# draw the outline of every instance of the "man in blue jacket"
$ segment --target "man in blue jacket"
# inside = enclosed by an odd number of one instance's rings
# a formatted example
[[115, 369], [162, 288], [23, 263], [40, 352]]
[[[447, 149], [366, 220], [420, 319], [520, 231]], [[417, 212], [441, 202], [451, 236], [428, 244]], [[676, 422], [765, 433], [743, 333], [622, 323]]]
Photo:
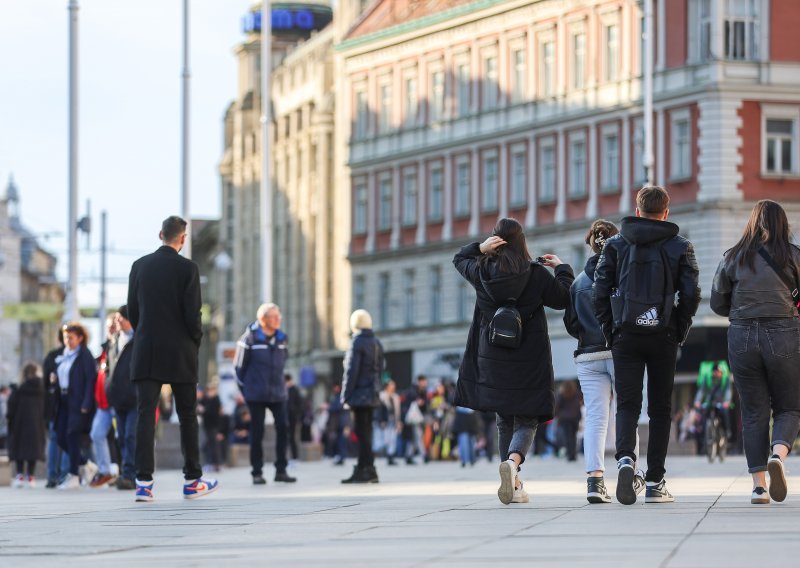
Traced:
[[261, 486], [267, 482], [263, 476], [263, 452], [262, 445], [264, 430], [265, 415], [267, 407], [274, 417], [276, 436], [276, 473], [274, 478], [276, 482], [295, 482], [296, 478], [291, 477], [286, 473], [287, 461], [286, 457], [288, 421], [287, 410], [287, 391], [284, 378], [284, 369], [288, 354], [286, 334], [280, 329], [281, 315], [279, 307], [272, 303], [265, 303], [258, 308], [256, 321], [249, 325], [237, 343], [236, 362], [235, 370], [238, 383], [251, 414], [250, 455], [253, 483]]

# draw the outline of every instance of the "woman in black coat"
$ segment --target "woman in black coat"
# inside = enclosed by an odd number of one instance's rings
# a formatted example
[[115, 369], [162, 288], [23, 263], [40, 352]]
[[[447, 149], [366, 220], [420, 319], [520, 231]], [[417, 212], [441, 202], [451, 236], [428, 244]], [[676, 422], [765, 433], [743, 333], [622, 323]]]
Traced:
[[56, 360], [58, 366], [56, 371], [58, 387], [56, 418], [56, 428], [59, 447], [69, 455], [70, 461], [69, 474], [57, 489], [72, 489], [80, 487], [79, 468], [89, 465], [84, 472], [84, 478], [90, 480], [98, 469], [82, 454], [81, 439], [84, 434], [88, 433], [91, 425], [95, 402], [94, 394], [97, 372], [95, 360], [87, 346], [88, 335], [84, 327], [79, 322], [71, 322], [63, 328], [65, 345], [64, 351]]
[[359, 449], [358, 462], [351, 477], [341, 483], [378, 483], [378, 477], [374, 465], [374, 455], [372, 449], [372, 425], [374, 409], [378, 406], [384, 358], [384, 353], [382, 345], [373, 332], [371, 315], [365, 310], [359, 308], [351, 316], [350, 323], [353, 336], [350, 346], [345, 356], [343, 381], [341, 393], [341, 402], [347, 405], [353, 410], [354, 420], [354, 428], [358, 441]]
[[[454, 257], [454, 264], [459, 273], [476, 289], [477, 301], [457, 384], [456, 405], [483, 411], [496, 412], [500, 456], [500, 487], [497, 495], [504, 504], [529, 501], [517, 474], [531, 446], [537, 424], [553, 418], [555, 402], [553, 369], [546, 316], [543, 308], [563, 309], [569, 304], [569, 289], [574, 278], [572, 269], [553, 254], [544, 255], [532, 263], [521, 225], [514, 219], [505, 218], [499, 220], [491, 236], [482, 243], [473, 243], [462, 248]], [[496, 346], [490, 339], [490, 323], [498, 308], [511, 304], [515, 306], [521, 318], [521, 344], [515, 348]], [[555, 268], [554, 277], [545, 267]]]
[[8, 403], [9, 448], [9, 459], [16, 463], [17, 475], [12, 485], [18, 488], [35, 486], [34, 474], [36, 462], [44, 459], [45, 424], [44, 419], [45, 393], [38, 366], [33, 362], [25, 363], [21, 385], [10, 396]]

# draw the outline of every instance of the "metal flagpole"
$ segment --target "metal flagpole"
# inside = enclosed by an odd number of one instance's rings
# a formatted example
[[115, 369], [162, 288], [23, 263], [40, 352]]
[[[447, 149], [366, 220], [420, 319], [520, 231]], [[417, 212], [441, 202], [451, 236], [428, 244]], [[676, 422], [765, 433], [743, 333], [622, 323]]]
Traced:
[[98, 316], [100, 324], [100, 336], [101, 340], [105, 340], [106, 330], [105, 326], [107, 295], [106, 290], [107, 268], [107, 213], [104, 209], [101, 213], [101, 225], [100, 229], [101, 233], [100, 264], [100, 298], [98, 312]]
[[273, 214], [272, 207], [273, 198], [270, 171], [270, 151], [271, 93], [271, 3], [267, 0], [263, 0], [261, 15], [261, 91], [262, 158], [260, 192], [261, 276], [261, 289], [262, 301], [267, 302], [272, 301], [272, 252], [273, 240], [272, 235], [273, 225], [272, 218]]
[[65, 309], [64, 316], [66, 320], [77, 320], [79, 316], [77, 291], [78, 281], [77, 234], [78, 182], [78, 8], [78, 0], [70, 0], [68, 6], [69, 30], [69, 41], [68, 112], [68, 261], [68, 277], [65, 301]]
[[181, 215], [187, 222], [187, 238], [182, 252], [186, 258], [192, 258], [192, 240], [189, 186], [189, 131], [190, 81], [189, 58], [189, 5], [188, 0], [183, 0], [183, 56], [182, 79], [182, 128], [181, 151], [181, 184], [182, 188], [181, 209]]
[[654, 148], [653, 125], [653, 88], [654, 54], [653, 5], [653, 0], [644, 0], [644, 44], [645, 48], [643, 71], [644, 123], [644, 149], [643, 162], [646, 184], [651, 185], [655, 184], [654, 173]]

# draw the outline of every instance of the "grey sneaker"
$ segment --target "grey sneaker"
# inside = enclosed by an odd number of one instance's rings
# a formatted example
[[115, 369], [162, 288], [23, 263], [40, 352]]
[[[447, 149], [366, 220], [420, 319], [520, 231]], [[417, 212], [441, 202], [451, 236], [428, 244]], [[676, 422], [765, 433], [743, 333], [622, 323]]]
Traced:
[[631, 457], [623, 457], [618, 462], [618, 478], [616, 490], [616, 496], [618, 501], [624, 505], [633, 505], [636, 501], [636, 492], [634, 488], [634, 480], [635, 476], [634, 461]]
[[609, 503], [612, 501], [606, 489], [603, 477], [587, 477], [587, 501], [592, 504]]
[[768, 461], [767, 466], [770, 478], [769, 483], [769, 494], [772, 499], [777, 502], [783, 502], [787, 495], [787, 482], [786, 482], [784, 465], [779, 455], [773, 454]]
[[645, 500], [646, 503], [667, 503], [674, 502], [674, 497], [669, 492], [666, 487], [665, 479], [662, 479], [657, 485], [649, 485], [646, 487]]

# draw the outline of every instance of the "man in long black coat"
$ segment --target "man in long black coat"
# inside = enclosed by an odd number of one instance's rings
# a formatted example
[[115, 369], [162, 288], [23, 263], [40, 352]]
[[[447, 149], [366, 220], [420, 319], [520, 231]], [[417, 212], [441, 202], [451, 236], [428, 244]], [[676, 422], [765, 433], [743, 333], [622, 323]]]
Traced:
[[159, 236], [163, 245], [156, 251], [137, 260], [130, 271], [127, 305], [129, 320], [135, 331], [135, 336], [131, 364], [131, 379], [137, 385], [138, 415], [135, 459], [136, 469], [136, 501], [152, 501], [154, 453], [155, 414], [163, 384], [170, 384], [180, 422], [182, 452], [184, 456], [184, 498], [195, 498], [216, 490], [216, 480], [203, 479], [199, 451], [199, 437], [196, 413], [198, 372], [198, 352], [202, 334], [199, 271], [196, 263], [178, 255], [186, 241], [186, 221], [174, 215], [164, 221]]

